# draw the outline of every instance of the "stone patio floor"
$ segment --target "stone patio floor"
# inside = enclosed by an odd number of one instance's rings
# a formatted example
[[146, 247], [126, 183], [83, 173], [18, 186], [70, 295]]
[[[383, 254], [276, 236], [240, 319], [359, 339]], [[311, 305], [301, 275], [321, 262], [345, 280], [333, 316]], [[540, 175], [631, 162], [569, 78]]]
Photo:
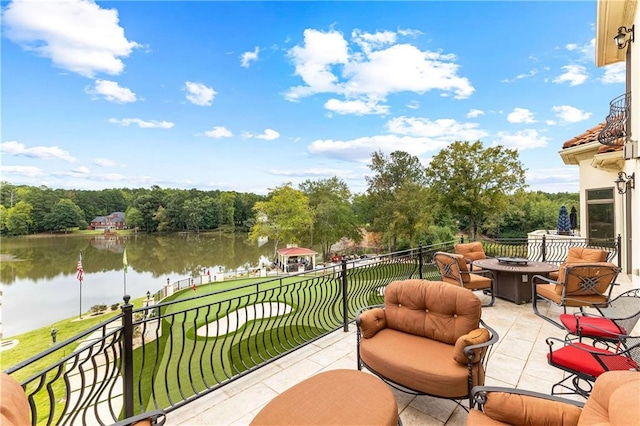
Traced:
[[[220, 389], [168, 414], [166, 424], [171, 426], [222, 425], [247, 425], [264, 405], [276, 396], [301, 381], [320, 372], [335, 369], [356, 369], [356, 340], [355, 325], [351, 324], [348, 333], [340, 330], [309, 345]], [[552, 384], [564, 378], [564, 372], [547, 364], [546, 357], [548, 349], [545, 339], [552, 336], [564, 338], [565, 332], [533, 314], [531, 303], [519, 305], [497, 298], [494, 307], [484, 308], [482, 316], [485, 323], [497, 331], [499, 339], [492, 352], [488, 362], [485, 385], [515, 387], [550, 394]], [[396, 399], [403, 426], [432, 425], [465, 425], [467, 412], [452, 401], [425, 396], [413, 396], [392, 389]], [[640, 277], [620, 274], [617, 281], [619, 285], [614, 288], [613, 296], [632, 288], [640, 288]], [[541, 311], [557, 317], [562, 309], [544, 302], [538, 304]], [[574, 399], [585, 400], [574, 395]]]

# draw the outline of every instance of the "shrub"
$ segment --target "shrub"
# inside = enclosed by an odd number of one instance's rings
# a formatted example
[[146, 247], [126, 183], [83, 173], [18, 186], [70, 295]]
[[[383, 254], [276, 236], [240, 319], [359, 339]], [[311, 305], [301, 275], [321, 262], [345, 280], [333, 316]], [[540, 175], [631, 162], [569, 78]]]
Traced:
[[99, 304], [101, 305], [95, 305], [91, 307], [90, 311], [95, 314], [95, 313], [99, 313], [103, 312], [107, 310], [107, 305], [103, 304]]
[[110, 308], [111, 308], [112, 311], [116, 311], [114, 310], [118, 309], [119, 305], [119, 303], [114, 303], [116, 304], [112, 304]]

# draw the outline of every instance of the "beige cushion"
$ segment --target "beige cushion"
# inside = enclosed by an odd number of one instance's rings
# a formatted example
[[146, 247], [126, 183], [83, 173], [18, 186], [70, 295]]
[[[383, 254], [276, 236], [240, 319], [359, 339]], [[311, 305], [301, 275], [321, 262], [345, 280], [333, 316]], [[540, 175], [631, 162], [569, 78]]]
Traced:
[[640, 425], [640, 373], [631, 371], [609, 371], [600, 375], [596, 381], [590, 396], [586, 402], [579, 420], [578, 425], [592, 425], [596, 424], [605, 425]]
[[[468, 346], [484, 343], [490, 340], [490, 334], [488, 330], [484, 328], [478, 328], [460, 337], [456, 342], [454, 349], [454, 358], [457, 362], [466, 364], [469, 360], [464, 353], [464, 349]], [[472, 361], [474, 363], [479, 362], [482, 358], [482, 353], [487, 349], [486, 348], [479, 348], [474, 350], [475, 357]]]
[[385, 313], [382, 308], [374, 308], [369, 310], [365, 311], [360, 314], [360, 324], [359, 326], [361, 334], [363, 338], [370, 338], [374, 336], [377, 332], [387, 326]]
[[26, 395], [21, 385], [14, 379], [6, 373], [1, 373], [0, 382], [0, 425], [5, 426], [21, 426], [30, 425], [30, 409]]
[[385, 290], [385, 312], [387, 327], [404, 332], [437, 340], [450, 345], [454, 345], [459, 337], [468, 333], [478, 327], [481, 314], [481, 301], [470, 290], [457, 286], [453, 286], [441, 281], [415, 280], [395, 281], [389, 284]]
[[272, 399], [252, 420], [251, 425], [370, 425], [397, 426], [398, 420], [397, 403], [389, 387], [377, 377], [360, 371], [343, 369], [323, 372], [304, 380]]
[[484, 406], [484, 410], [487, 415], [493, 419], [507, 424], [518, 425], [576, 425], [581, 414], [581, 409], [574, 405], [523, 395], [498, 392], [490, 392]]
[[466, 259], [473, 261], [487, 258], [485, 253], [481, 242], [478, 241], [476, 242], [454, 244], [454, 250], [457, 254], [461, 255]]
[[578, 263], [582, 262], [584, 263], [603, 262], [607, 262], [608, 253], [606, 250], [577, 247], [570, 247], [568, 251], [565, 263]]
[[[364, 339], [360, 342], [360, 356], [363, 362], [373, 370], [395, 382], [421, 392], [448, 398], [461, 398], [468, 395], [468, 365], [455, 362], [453, 355], [454, 347], [453, 345], [387, 328], [378, 332], [374, 338]], [[481, 364], [474, 364], [474, 379], [480, 374], [480, 381], [474, 381], [473, 385], [482, 385], [484, 381], [484, 371]]]

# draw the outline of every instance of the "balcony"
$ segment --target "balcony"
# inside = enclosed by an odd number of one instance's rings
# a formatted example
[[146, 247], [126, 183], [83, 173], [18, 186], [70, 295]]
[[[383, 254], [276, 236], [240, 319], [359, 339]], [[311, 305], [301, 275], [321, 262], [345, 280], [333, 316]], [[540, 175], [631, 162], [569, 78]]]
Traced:
[[629, 133], [628, 129], [631, 111], [631, 91], [613, 99], [610, 103], [610, 110], [609, 114], [606, 118], [606, 122], [604, 127], [598, 135], [598, 141], [604, 145], [623, 145], [625, 140]]
[[[167, 425], [186, 426], [210, 424], [223, 425], [247, 425], [263, 406], [276, 396], [290, 387], [319, 372], [335, 369], [356, 369], [356, 339], [354, 326], [350, 325], [348, 332], [339, 330], [225, 387], [167, 415]], [[517, 387], [549, 394], [552, 384], [564, 378], [564, 372], [547, 364], [546, 357], [548, 349], [545, 339], [552, 336], [563, 338], [565, 333], [534, 314], [530, 304], [517, 305], [497, 298], [495, 306], [483, 309], [482, 319], [496, 330], [500, 339], [489, 360], [485, 384], [493, 386]], [[425, 396], [413, 396], [393, 389], [403, 426], [443, 425], [450, 426], [465, 425], [467, 412], [452, 401]], [[627, 276], [621, 276], [615, 294], [640, 286], [640, 281], [633, 284]], [[561, 308], [544, 304], [546, 310], [560, 314]], [[582, 401], [581, 397], [564, 395]]]
[[[453, 251], [453, 241], [364, 259], [353, 259], [310, 272], [260, 281], [199, 283], [206, 291], [192, 291], [192, 280], [174, 284], [177, 296], [163, 299], [158, 292], [153, 304], [135, 309], [126, 301], [120, 314], [5, 371], [21, 381], [30, 401], [34, 424], [112, 424], [116, 419], [160, 408], [165, 410], [170, 424], [245, 424], [273, 397], [298, 382], [322, 370], [341, 368], [356, 369], [355, 312], [364, 306], [382, 303], [382, 289], [392, 280], [409, 278], [440, 279], [432, 261], [436, 251]], [[548, 393], [561, 374], [546, 364], [544, 339], [551, 336], [562, 337], [557, 329], [534, 315], [530, 304], [518, 305], [498, 299], [495, 307], [483, 309], [483, 320], [498, 332], [500, 340], [489, 361], [486, 384], [523, 387]], [[513, 256], [558, 263], [562, 262], [569, 246], [606, 247], [611, 259], [616, 259], [621, 240], [594, 241], [573, 238], [547, 240], [544, 235], [540, 238], [502, 240], [485, 243], [485, 250], [489, 256]], [[404, 424], [464, 424], [465, 412], [452, 401], [395, 393]], [[622, 292], [631, 281], [613, 291]]]

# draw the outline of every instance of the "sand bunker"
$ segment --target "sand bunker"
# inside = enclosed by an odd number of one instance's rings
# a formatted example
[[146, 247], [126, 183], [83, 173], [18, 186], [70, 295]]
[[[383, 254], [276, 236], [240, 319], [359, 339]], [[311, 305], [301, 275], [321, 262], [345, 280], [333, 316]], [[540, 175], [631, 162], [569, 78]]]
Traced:
[[219, 335], [227, 334], [235, 331], [248, 321], [284, 315], [289, 313], [293, 310], [291, 306], [283, 303], [278, 303], [272, 302], [247, 306], [237, 310], [220, 319], [203, 326], [199, 327], [196, 333], [199, 336], [217, 337]]

